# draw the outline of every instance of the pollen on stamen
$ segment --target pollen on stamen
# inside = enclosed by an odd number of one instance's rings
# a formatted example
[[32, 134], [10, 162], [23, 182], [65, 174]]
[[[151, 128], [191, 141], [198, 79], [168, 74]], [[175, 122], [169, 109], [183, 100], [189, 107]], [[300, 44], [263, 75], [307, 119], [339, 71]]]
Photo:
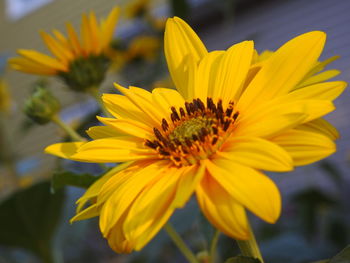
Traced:
[[208, 158], [220, 148], [222, 144], [232, 131], [235, 122], [240, 113], [234, 111], [234, 103], [230, 102], [225, 110], [221, 99], [214, 103], [213, 98], [207, 98], [206, 105], [198, 98], [190, 102], [185, 102], [184, 107], [175, 108], [171, 106], [170, 118], [173, 124], [169, 125], [165, 117], [163, 118], [160, 125], [161, 129], [155, 127], [153, 130], [155, 137], [153, 141], [147, 139], [144, 145], [157, 151], [162, 159], [169, 159], [177, 166], [181, 166], [192, 165], [202, 159]]

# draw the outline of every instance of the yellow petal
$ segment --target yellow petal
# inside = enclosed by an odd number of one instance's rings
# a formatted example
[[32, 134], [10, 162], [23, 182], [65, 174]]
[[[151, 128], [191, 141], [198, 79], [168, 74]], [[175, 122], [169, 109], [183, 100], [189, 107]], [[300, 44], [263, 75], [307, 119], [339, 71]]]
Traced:
[[184, 79], [187, 79], [188, 69], [184, 63], [184, 59], [190, 56], [193, 58], [194, 63], [198, 63], [203, 56], [208, 52], [205, 47], [199, 38], [193, 30], [181, 18], [175, 17], [167, 20], [164, 38], [164, 46], [165, 54], [170, 74], [174, 82], [176, 87], [185, 99], [190, 99], [187, 94], [188, 84]]
[[281, 199], [279, 191], [273, 181], [265, 175], [252, 168], [219, 158], [206, 163], [207, 167], [210, 174], [235, 200], [265, 221], [271, 223], [275, 223], [279, 217], [281, 209]]
[[262, 104], [262, 107], [256, 107], [253, 112], [246, 113], [244, 112], [240, 114], [235, 124], [236, 128], [233, 134], [235, 136], [254, 136], [267, 138], [296, 126], [304, 122], [308, 116], [304, 113], [305, 109], [305, 102], [295, 103], [293, 102], [288, 104]]
[[332, 82], [328, 82], [320, 83], [301, 88], [295, 90], [288, 94], [278, 99], [279, 103], [283, 103], [283, 101], [298, 100], [306, 99], [315, 100], [329, 100], [333, 101], [335, 99], [346, 89], [347, 83], [343, 81], [334, 81]]
[[14, 57], [16, 58], [11, 58], [7, 61], [13, 69], [27, 73], [33, 74], [44, 75], [56, 75], [58, 70], [44, 66], [26, 58], [20, 57]]
[[113, 8], [106, 20], [101, 29], [102, 44], [102, 48], [104, 49], [109, 46], [110, 43], [113, 37], [113, 35], [117, 21], [119, 16], [120, 10], [118, 7], [114, 7], [116, 8]]
[[[140, 169], [135, 169], [133, 165], [112, 177], [104, 185], [101, 190], [97, 200], [99, 205], [102, 205], [101, 213], [99, 222], [101, 231], [105, 237], [112, 231], [115, 224], [123, 215], [124, 213], [144, 189], [148, 185], [152, 185], [159, 176], [159, 175], [164, 173], [164, 169], [166, 169], [168, 163], [163, 161], [148, 163], [135, 163], [135, 166]], [[122, 228], [122, 224], [115, 227]]]
[[68, 35], [69, 42], [72, 48], [72, 49], [76, 55], [82, 55], [82, 47], [81, 47], [79, 39], [76, 32], [73, 27], [71, 23], [67, 23], [66, 26], [67, 31]]
[[135, 250], [141, 250], [147, 243], [147, 242], [153, 238], [167, 221], [175, 209], [172, 205], [177, 188], [177, 184], [179, 180], [179, 169], [177, 168], [164, 170], [153, 183], [148, 185], [140, 194], [132, 205], [123, 225], [123, 229], [127, 240], [135, 244]]
[[293, 163], [292, 159], [287, 152], [276, 144], [266, 140], [258, 138], [250, 137], [239, 137], [233, 136], [224, 144], [221, 150], [217, 154], [218, 158], [222, 157], [231, 161], [240, 163], [240, 164], [261, 170], [272, 171], [289, 171], [293, 169]]
[[138, 138], [145, 139], [150, 139], [154, 138], [154, 135], [152, 131], [152, 128], [142, 123], [133, 120], [127, 119], [115, 119], [111, 118], [97, 117], [99, 121], [100, 121], [104, 124], [109, 126], [116, 130], [118, 132], [124, 135], [129, 135], [134, 136]]
[[222, 99], [225, 106], [231, 101], [237, 101], [241, 94], [243, 90], [243, 86], [249, 71], [251, 65], [254, 48], [254, 45], [252, 41], [245, 41], [238, 44], [234, 45], [227, 50], [220, 61], [219, 70], [215, 72], [216, 78], [215, 85], [209, 87], [208, 95], [214, 99]]
[[281, 98], [261, 104], [253, 109], [254, 112], [242, 113], [242, 118], [237, 125], [235, 132], [236, 135], [250, 136], [269, 137], [276, 135], [281, 132], [294, 127], [298, 125], [323, 116], [334, 110], [335, 108], [332, 102], [325, 100], [288, 100], [281, 97]]
[[48, 34], [42, 31], [41, 34], [41, 36], [44, 41], [51, 52], [54, 56], [55, 56], [62, 62], [66, 65], [68, 65], [70, 60], [74, 59], [73, 58], [73, 55], [71, 54], [69, 50], [68, 50], [64, 47], [61, 44]]
[[120, 228], [121, 222], [124, 220], [120, 219], [116, 224], [112, 231], [106, 236], [109, 246], [117, 253], [131, 253], [134, 249], [135, 245], [130, 242], [131, 241], [126, 240], [124, 233], [121, 227]]
[[57, 70], [66, 72], [68, 70], [67, 66], [63, 64], [59, 61], [58, 60], [44, 54], [36, 51], [34, 50], [25, 50], [21, 49], [17, 51], [19, 55], [20, 55], [30, 60], [43, 66], [49, 67], [54, 69]]
[[325, 69], [326, 66], [332, 62], [340, 58], [339, 56], [333, 56], [321, 62], [316, 62], [312, 69], [311, 69], [298, 86], [299, 87], [303, 86], [303, 82], [307, 81], [309, 78]]
[[93, 52], [93, 46], [91, 34], [91, 30], [89, 20], [86, 14], [84, 14], [82, 15], [81, 28], [81, 32], [82, 46], [87, 55]]
[[136, 120], [137, 121], [146, 123], [150, 118], [143, 112], [131, 101], [126, 96], [117, 94], [103, 94], [102, 99], [107, 109], [113, 116], [117, 118], [128, 119]]
[[52, 32], [59, 43], [68, 50], [70, 50], [69, 42], [68, 41], [66, 37], [59, 31], [55, 29]]
[[162, 88], [154, 88], [152, 92], [152, 98], [154, 102], [162, 112], [164, 115], [164, 117], [170, 119], [171, 107], [175, 107], [177, 109], [181, 108], [179, 107], [184, 107], [185, 102], [183, 98], [180, 94], [180, 93], [175, 90], [168, 89]]
[[96, 204], [94, 204], [76, 214], [73, 218], [70, 219], [70, 223], [72, 223], [78, 221], [89, 219], [95, 217], [99, 215], [99, 209], [98, 209]]
[[330, 79], [335, 77], [341, 73], [339, 70], [328, 70], [321, 73], [308, 78], [303, 82], [299, 84], [296, 88], [296, 89], [300, 89], [300, 88], [318, 83], [329, 80]]
[[319, 133], [312, 132], [301, 130], [290, 130], [272, 139], [273, 142], [279, 145], [283, 148], [290, 154], [294, 161], [294, 165], [298, 166], [312, 163], [327, 157], [332, 154], [336, 151], [336, 146], [330, 138]]
[[171, 205], [172, 208], [182, 208], [186, 203], [191, 196], [194, 191], [203, 177], [204, 175], [205, 170], [205, 166], [203, 165], [198, 166], [200, 167], [194, 166], [189, 166], [182, 168], [180, 172], [180, 176], [175, 196], [173, 201]]
[[296, 127], [295, 129], [300, 130], [308, 131], [312, 132], [319, 133], [328, 137], [332, 140], [336, 140], [340, 137], [339, 133], [335, 127], [327, 121], [324, 119], [320, 118], [303, 124]]
[[194, 93], [193, 98], [199, 98], [203, 101], [206, 101], [207, 97], [212, 95], [208, 95], [208, 90], [215, 86], [216, 77], [219, 69], [220, 62], [222, 58], [225, 53], [224, 51], [213, 51], [204, 56], [200, 62], [196, 74], [195, 73]]
[[196, 191], [197, 199], [201, 209], [208, 220], [219, 230], [229, 236], [236, 239], [248, 239], [249, 236], [246, 213], [242, 205], [237, 202], [232, 196], [228, 194], [226, 190], [215, 181], [210, 175], [206, 175], [201, 182]]
[[100, 54], [101, 50], [100, 39], [100, 34], [96, 17], [94, 13], [92, 12], [90, 12], [88, 20], [89, 20], [90, 30], [90, 38], [92, 49], [94, 54]]
[[147, 148], [142, 143], [131, 138], [128, 140], [124, 137], [121, 138], [117, 137], [112, 137], [110, 138], [102, 139], [91, 141], [85, 144], [80, 147], [78, 152], [71, 156], [70, 157], [71, 159], [83, 162], [97, 162], [95, 163], [121, 162], [137, 160], [151, 158], [157, 158], [157, 154], [153, 149]]
[[122, 93], [137, 107], [144, 113], [150, 121], [148, 123], [150, 126], [157, 127], [160, 125], [161, 121], [164, 117], [162, 113], [155, 106], [152, 100], [152, 94], [149, 92], [145, 90], [139, 88], [131, 87], [128, 89], [122, 87], [116, 84], [116, 88]]
[[104, 138], [122, 136], [124, 133], [119, 132], [113, 128], [108, 126], [93, 126], [95, 127], [91, 127], [85, 132], [93, 139], [100, 139]]
[[[96, 199], [100, 192], [104, 184], [113, 176], [129, 167], [133, 162], [128, 162], [117, 165], [111, 169], [105, 174], [100, 178], [93, 183], [80, 198], [76, 201], [77, 206], [76, 213], [80, 213], [87, 202], [93, 199], [97, 200]], [[71, 222], [76, 221], [72, 219], [74, 219], [75, 218], [71, 219]]]
[[242, 108], [249, 108], [253, 103], [255, 104], [260, 103], [280, 95], [289, 93], [304, 77], [310, 70], [316, 62], [323, 48], [326, 37], [325, 33], [318, 31], [314, 31], [299, 36], [291, 40], [285, 44], [279, 49], [267, 60], [246, 89], [239, 102]]
[[69, 142], [65, 143], [59, 143], [53, 144], [45, 148], [45, 153], [51, 154], [62, 158], [71, 159], [71, 156], [75, 154], [77, 151], [79, 147], [80, 147], [87, 142]]

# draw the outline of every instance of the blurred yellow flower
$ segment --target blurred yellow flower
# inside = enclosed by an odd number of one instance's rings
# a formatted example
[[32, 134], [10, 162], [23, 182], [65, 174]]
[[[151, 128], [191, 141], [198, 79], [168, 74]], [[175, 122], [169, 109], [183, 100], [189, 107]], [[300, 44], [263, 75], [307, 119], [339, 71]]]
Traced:
[[148, 7], [150, 0], [134, 0], [126, 6], [126, 9], [125, 14], [126, 12], [126, 17], [131, 18], [140, 17], [146, 14], [147, 13]]
[[17, 51], [20, 56], [8, 60], [13, 69], [27, 73], [39, 75], [55, 75], [60, 77], [72, 88], [76, 90], [83, 90], [89, 87], [100, 84], [104, 78], [105, 73], [108, 65], [108, 54], [114, 31], [119, 15], [119, 8], [115, 7], [110, 13], [107, 19], [98, 22], [94, 13], [92, 11], [89, 15], [83, 14], [81, 28], [81, 34], [80, 39], [70, 22], [66, 24], [68, 34], [67, 38], [58, 31], [53, 29], [53, 36], [41, 31], [41, 35], [46, 45], [51, 52], [53, 57], [47, 55], [34, 50], [30, 50], [20, 49]]
[[0, 112], [7, 112], [9, 109], [11, 104], [11, 100], [10, 95], [8, 91], [8, 87], [4, 79], [0, 78]]
[[167, 19], [164, 17], [152, 17], [150, 22], [154, 29], [161, 32], [162, 31], [164, 30], [166, 22]]
[[[336, 148], [334, 141], [337, 137], [337, 131], [321, 117], [334, 110], [333, 100], [343, 92], [347, 83], [340, 81], [324, 82], [296, 88], [315, 66], [324, 46], [326, 36], [324, 32], [314, 31], [298, 36], [282, 46], [263, 63], [257, 66], [253, 59], [255, 51], [253, 41], [245, 41], [231, 46], [228, 50], [208, 52], [194, 31], [181, 18], [168, 19], [165, 34], [165, 53], [168, 65], [176, 90], [161, 88], [155, 89], [151, 92], [135, 87], [126, 88], [116, 85], [121, 94], [104, 94], [103, 99], [106, 107], [115, 118], [98, 118], [105, 125], [89, 128], [88, 133], [93, 140], [86, 143], [81, 142], [55, 144], [46, 148], [47, 153], [78, 161], [102, 163], [127, 162], [123, 170], [113, 170], [93, 184], [78, 201], [77, 215], [71, 221], [99, 216], [100, 229], [114, 251], [126, 253], [143, 248], [158, 232], [177, 208], [182, 208], [194, 193], [201, 209], [209, 221], [222, 232], [236, 239], [249, 239], [249, 234], [245, 209], [249, 210], [266, 222], [273, 223], [279, 218], [281, 207], [281, 197], [275, 183], [261, 171], [283, 172], [292, 170], [296, 166], [312, 163], [326, 157], [335, 152]], [[91, 206], [83, 208], [89, 201]]]
[[155, 59], [158, 53], [161, 46], [160, 40], [158, 37], [152, 36], [136, 36], [131, 42], [125, 54], [125, 57], [128, 62], [140, 59], [144, 59], [150, 61]]

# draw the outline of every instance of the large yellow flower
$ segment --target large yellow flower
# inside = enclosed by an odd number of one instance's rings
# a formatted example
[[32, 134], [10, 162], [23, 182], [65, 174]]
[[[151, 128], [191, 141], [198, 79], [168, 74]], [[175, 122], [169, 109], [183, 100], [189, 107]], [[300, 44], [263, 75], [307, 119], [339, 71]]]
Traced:
[[[316, 31], [300, 35], [285, 44], [261, 63], [254, 59], [256, 53], [252, 41], [245, 41], [232, 46], [226, 51], [208, 52], [198, 37], [186, 23], [178, 18], [168, 19], [165, 35], [165, 53], [169, 69], [177, 90], [157, 88], [151, 92], [135, 87], [125, 88], [115, 85], [122, 94], [104, 94], [103, 99], [106, 107], [115, 118], [98, 118], [105, 126], [92, 127], [87, 131], [93, 141], [85, 143], [62, 143], [49, 146], [46, 152], [69, 159], [85, 162], [129, 162], [114, 169], [93, 184], [78, 201], [78, 212], [73, 221], [99, 216], [101, 232], [116, 252], [128, 252], [141, 249], [162, 227], [177, 208], [183, 207], [194, 192], [201, 209], [210, 222], [222, 232], [237, 239], [248, 239], [246, 208], [266, 222], [273, 223], [278, 219], [281, 209], [281, 197], [275, 184], [262, 171], [284, 172], [292, 170], [294, 166], [304, 165], [320, 160], [335, 152], [336, 147], [333, 141], [337, 138], [337, 130], [321, 117], [334, 110], [333, 100], [344, 90], [346, 83], [341, 81], [320, 82], [310, 85], [300, 85], [310, 73], [315, 71], [319, 64], [318, 59], [325, 42], [325, 33]], [[90, 201], [90, 206], [83, 208]]]
[[73, 89], [80, 90], [99, 84], [103, 80], [108, 62], [108, 54], [110, 49], [110, 45], [119, 14], [119, 8], [114, 8], [110, 13], [106, 20], [98, 22], [94, 13], [92, 11], [89, 15], [83, 14], [81, 28], [81, 37], [78, 36], [70, 22], [66, 24], [68, 34], [67, 38], [57, 30], [53, 30], [53, 36], [44, 32], [40, 33], [46, 45], [51, 52], [53, 57], [47, 55], [34, 50], [30, 50], [20, 49], [16, 52], [21, 56], [10, 59], [9, 62], [12, 68], [22, 72], [39, 75], [56, 75], [60, 77]]

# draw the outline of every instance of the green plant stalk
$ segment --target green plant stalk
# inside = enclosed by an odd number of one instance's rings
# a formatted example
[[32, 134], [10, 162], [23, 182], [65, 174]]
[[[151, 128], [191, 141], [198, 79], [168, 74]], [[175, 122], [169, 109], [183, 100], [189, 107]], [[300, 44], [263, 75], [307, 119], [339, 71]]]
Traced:
[[16, 165], [15, 158], [13, 153], [12, 142], [11, 138], [9, 138], [8, 133], [6, 129], [6, 121], [3, 116], [1, 112], [0, 115], [0, 157], [8, 170], [8, 179], [10, 180], [11, 184], [16, 189], [19, 185], [19, 178], [16, 169]]
[[55, 115], [50, 119], [55, 123], [61, 128], [70, 136], [72, 140], [77, 141], [87, 141], [82, 137], [73, 129], [68, 125], [61, 120], [58, 115]]
[[199, 263], [196, 257], [193, 253], [188, 247], [183, 240], [176, 231], [170, 223], [166, 223], [164, 226], [164, 229], [175, 244], [187, 260], [191, 263]]
[[264, 263], [260, 250], [255, 238], [253, 231], [249, 222], [249, 219], [247, 219], [249, 235], [250, 235], [250, 239], [248, 240], [236, 240], [243, 256], [246, 256], [255, 258], [259, 259], [261, 263]]
[[208, 262], [213, 263], [215, 262], [216, 254], [216, 250], [220, 234], [220, 231], [218, 230], [216, 230], [211, 241], [210, 246], [209, 254], [210, 260], [210, 261]]
[[45, 263], [55, 263], [55, 260], [53, 255], [51, 246], [47, 244], [45, 244], [39, 243], [37, 249], [37, 254], [40, 259]]
[[102, 111], [106, 118], [107, 117], [112, 117], [110, 113], [107, 110], [104, 105], [102, 100], [101, 95], [98, 88], [93, 87], [88, 90], [88, 92], [96, 101], [100, 107]]

